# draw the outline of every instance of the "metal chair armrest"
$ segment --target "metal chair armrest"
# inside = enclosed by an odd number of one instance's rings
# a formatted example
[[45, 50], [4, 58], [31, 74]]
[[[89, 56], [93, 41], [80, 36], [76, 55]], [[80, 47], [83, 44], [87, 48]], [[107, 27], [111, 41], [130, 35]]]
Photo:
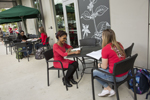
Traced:
[[114, 75], [104, 71], [99, 69], [95, 67], [94, 67], [91, 72], [93, 73], [93, 70], [96, 70], [104, 73], [108, 75], [114, 76]]
[[46, 62], [59, 62], [61, 64], [62, 70], [64, 70], [62, 62], [58, 60], [50, 60]]

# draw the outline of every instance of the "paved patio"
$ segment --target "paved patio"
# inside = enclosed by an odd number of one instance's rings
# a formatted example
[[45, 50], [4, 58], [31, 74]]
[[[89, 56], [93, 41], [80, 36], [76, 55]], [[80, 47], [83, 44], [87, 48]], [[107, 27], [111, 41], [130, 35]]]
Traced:
[[[79, 88], [77, 90], [75, 85], [71, 88], [69, 88], [69, 91], [66, 91], [65, 86], [63, 86], [62, 81], [62, 73], [60, 78], [57, 77], [58, 74], [57, 71], [50, 71], [50, 84], [51, 84], [48, 88], [47, 84], [46, 69], [46, 63], [44, 59], [42, 60], [35, 60], [34, 55], [30, 56], [30, 60], [28, 63], [27, 58], [22, 59], [19, 63], [14, 52], [12, 56], [9, 51], [8, 55], [6, 55], [5, 49], [6, 49], [4, 45], [0, 42], [0, 92], [0, 100], [92, 100], [91, 78], [90, 74], [85, 74], [83, 78], [79, 84]], [[120, 99], [123, 100], [133, 100], [133, 92], [127, 88], [127, 84], [126, 83], [119, 87], [119, 91]], [[96, 100], [116, 100], [116, 96], [110, 97], [98, 97], [97, 94], [102, 91], [101, 86], [96, 80], [95, 82], [95, 88]], [[145, 98], [146, 94], [142, 95], [137, 95], [138, 100], [145, 100]], [[80, 64], [80, 71], [78, 72], [80, 77], [81, 69], [82, 71], [82, 66]]]

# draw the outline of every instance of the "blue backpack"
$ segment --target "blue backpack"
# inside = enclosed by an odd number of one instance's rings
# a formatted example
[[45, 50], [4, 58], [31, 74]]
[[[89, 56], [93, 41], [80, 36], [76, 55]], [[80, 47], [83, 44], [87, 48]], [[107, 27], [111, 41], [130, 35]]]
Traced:
[[[150, 73], [145, 69], [140, 69], [134, 68], [135, 77], [136, 83], [135, 82], [136, 86], [136, 93], [139, 94], [143, 94], [149, 90], [150, 86]], [[130, 81], [129, 79], [129, 84], [130, 90], [131, 88], [133, 92], [133, 79], [132, 79]], [[148, 95], [150, 95], [150, 91], [148, 94], [147, 92], [146, 99], [148, 98]], [[131, 76], [132, 75], [131, 72], [130, 70], [128, 74]]]

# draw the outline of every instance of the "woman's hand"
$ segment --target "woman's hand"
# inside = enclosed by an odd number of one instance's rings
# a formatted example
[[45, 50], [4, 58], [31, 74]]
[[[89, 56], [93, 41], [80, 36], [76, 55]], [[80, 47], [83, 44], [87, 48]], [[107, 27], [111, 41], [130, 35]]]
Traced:
[[98, 66], [98, 68], [101, 68], [101, 63], [99, 63]]
[[75, 54], [79, 54], [80, 52], [80, 50], [78, 50], [73, 53]]
[[67, 51], [68, 54], [70, 52], [72, 48], [69, 48]]

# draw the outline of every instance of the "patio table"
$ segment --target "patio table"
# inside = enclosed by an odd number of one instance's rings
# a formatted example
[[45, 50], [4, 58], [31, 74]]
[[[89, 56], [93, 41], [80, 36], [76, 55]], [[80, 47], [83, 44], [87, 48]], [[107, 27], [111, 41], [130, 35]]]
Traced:
[[26, 43], [30, 43], [33, 44], [33, 48], [32, 46], [34, 55], [35, 53], [35, 43], [39, 42], [41, 40], [37, 39], [39, 40], [34, 41], [36, 40], [32, 41], [26, 41]]
[[[83, 67], [83, 69], [81, 73], [81, 77], [78, 82], [79, 83], [82, 78], [84, 74], [85, 69], [86, 69], [85, 65], [85, 61], [78, 58], [80, 57], [84, 57], [82, 58], [87, 57], [88, 57], [95, 60], [96, 61], [96, 65], [98, 64], [98, 60], [94, 58], [87, 56], [86, 54], [90, 53], [90, 52], [99, 50], [102, 48], [99, 46], [83, 46], [81, 50], [80, 54], [78, 54], [68, 55], [67, 58], [75, 58], [81, 62]], [[98, 66], [96, 66], [96, 67], [97, 67]]]

